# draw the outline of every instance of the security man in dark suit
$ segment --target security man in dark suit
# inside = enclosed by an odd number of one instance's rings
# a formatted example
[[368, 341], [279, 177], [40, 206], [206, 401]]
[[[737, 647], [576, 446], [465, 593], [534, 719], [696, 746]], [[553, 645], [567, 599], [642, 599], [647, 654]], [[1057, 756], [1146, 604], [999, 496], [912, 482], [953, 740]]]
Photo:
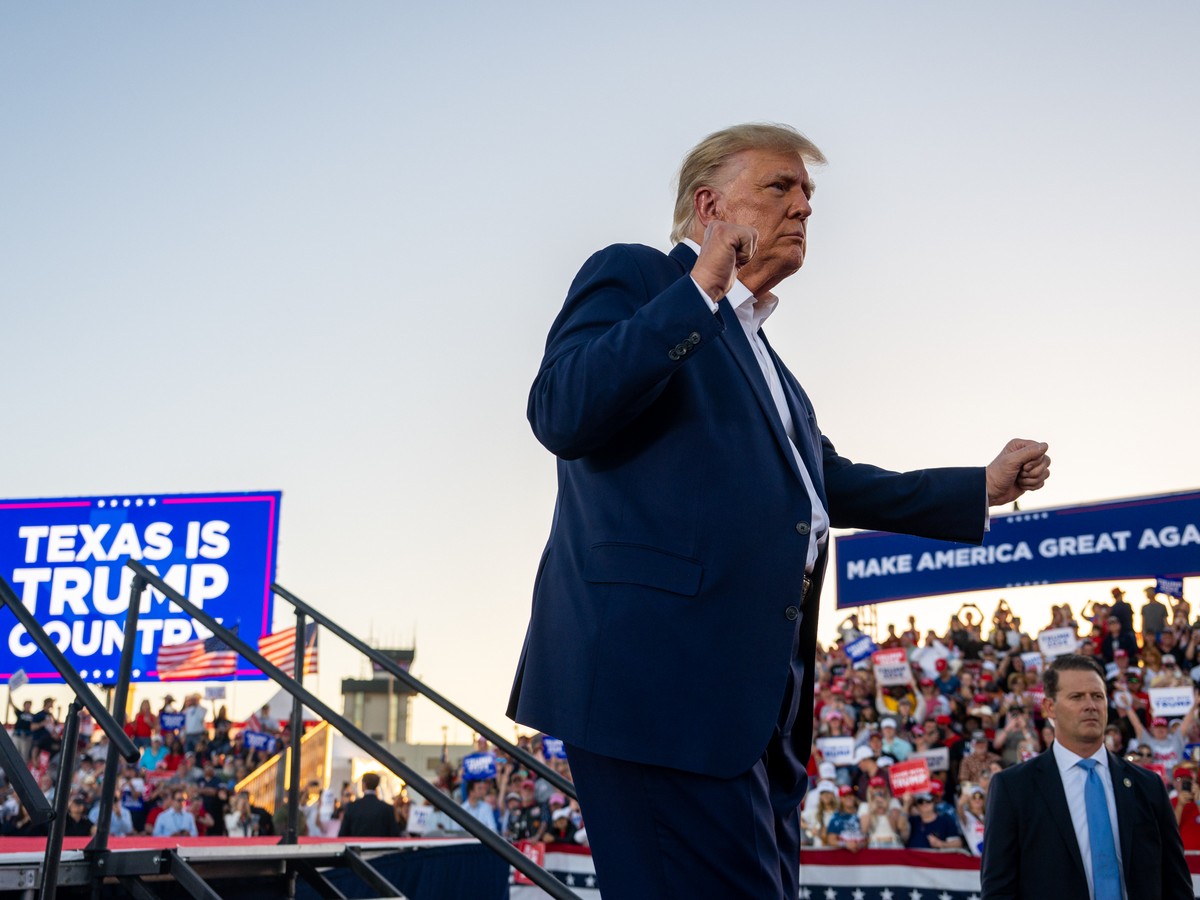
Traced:
[[1035, 759], [994, 775], [989, 786], [981, 873], [983, 900], [1011, 900], [1049, 897], [1069, 900], [1194, 900], [1191, 880], [1178, 827], [1162, 779], [1154, 772], [1127, 762], [1107, 751], [1104, 746], [1107, 700], [1103, 671], [1096, 659], [1072, 654], [1056, 658], [1044, 676], [1044, 713], [1055, 722], [1055, 743]]
[[393, 809], [391, 805], [379, 799], [376, 793], [380, 782], [378, 773], [368, 772], [361, 779], [363, 796], [348, 805], [345, 809], [339, 831], [339, 837], [399, 837], [400, 833]]

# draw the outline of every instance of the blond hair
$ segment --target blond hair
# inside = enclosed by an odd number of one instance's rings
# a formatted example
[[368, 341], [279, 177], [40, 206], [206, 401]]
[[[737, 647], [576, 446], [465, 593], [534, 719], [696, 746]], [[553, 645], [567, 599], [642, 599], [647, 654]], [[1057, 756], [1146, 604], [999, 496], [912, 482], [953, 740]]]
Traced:
[[748, 123], [730, 127], [710, 134], [688, 153], [681, 166], [678, 177], [678, 188], [671, 237], [672, 242], [679, 242], [691, 232], [695, 217], [693, 198], [697, 189], [707, 186], [714, 186], [722, 167], [736, 154], [749, 150], [759, 150], [797, 153], [806, 163], [823, 164], [827, 160], [814, 143], [790, 126], [770, 123]]

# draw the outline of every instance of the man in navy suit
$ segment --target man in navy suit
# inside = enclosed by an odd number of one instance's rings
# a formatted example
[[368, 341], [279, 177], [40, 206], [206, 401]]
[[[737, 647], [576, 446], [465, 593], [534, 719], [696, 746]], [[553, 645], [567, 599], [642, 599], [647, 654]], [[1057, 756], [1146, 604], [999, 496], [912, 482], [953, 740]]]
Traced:
[[1055, 740], [1050, 749], [1031, 760], [993, 776], [988, 791], [981, 875], [984, 900], [1011, 900], [1042, 897], [1069, 900], [1190, 900], [1194, 895], [1179, 829], [1163, 782], [1158, 774], [1122, 760], [1104, 747], [1107, 701], [1103, 669], [1095, 659], [1075, 654], [1057, 657], [1044, 676], [1044, 712], [1055, 724]]
[[393, 806], [378, 798], [377, 793], [380, 782], [379, 774], [372, 772], [364, 773], [361, 782], [364, 795], [346, 806], [339, 831], [339, 837], [398, 837], [400, 833]]
[[760, 327], [778, 301], [770, 291], [804, 262], [812, 186], [805, 164], [825, 161], [817, 147], [788, 126], [745, 125], [713, 134], [690, 152], [681, 169], [671, 254], [636, 245], [614, 245], [594, 255], [580, 270], [552, 327], [527, 409], [537, 438], [558, 457], [558, 496], [551, 532], [537, 575], [531, 620], [510, 703], [513, 719], [565, 740], [604, 900], [706, 896], [794, 899], [797, 894], [800, 802], [807, 785], [818, 603], [830, 525], [890, 530], [978, 544], [984, 534], [987, 504], [1008, 503], [1049, 475], [1045, 444], [1013, 440], [988, 467], [896, 473], [849, 461], [821, 434], [805, 391], [775, 354]]

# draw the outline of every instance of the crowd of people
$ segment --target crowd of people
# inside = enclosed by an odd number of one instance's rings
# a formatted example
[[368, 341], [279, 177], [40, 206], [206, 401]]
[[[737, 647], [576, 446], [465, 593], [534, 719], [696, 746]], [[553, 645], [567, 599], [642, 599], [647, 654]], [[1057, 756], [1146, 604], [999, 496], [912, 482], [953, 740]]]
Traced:
[[[914, 616], [903, 631], [889, 625], [876, 650], [902, 650], [910, 674], [905, 683], [882, 683], [869, 655], [847, 655], [864, 645], [856, 617], [848, 617], [835, 644], [817, 650], [811, 784], [801, 815], [806, 847], [956, 849], [978, 855], [983, 844], [988, 784], [993, 774], [1046, 751], [1054, 738], [1053, 723], [1042, 717], [1041, 669], [1046, 661], [1037, 640], [1002, 599], [989, 620], [971, 604], [952, 615], [944, 633], [918, 630]], [[1045, 629], [1071, 634], [1070, 649], [1096, 658], [1106, 670], [1109, 703], [1106, 743], [1111, 751], [1156, 771], [1167, 781], [1186, 850], [1200, 850], [1200, 794], [1197, 771], [1200, 730], [1196, 685], [1200, 678], [1200, 627], [1192, 628], [1189, 604], [1180, 598], [1167, 607], [1150, 588], [1137, 623], [1121, 588], [1113, 588], [1110, 603], [1089, 603], [1077, 617], [1067, 605], [1055, 606]], [[195, 693], [177, 711], [170, 696], [157, 712], [145, 701], [126, 729], [143, 752], [139, 765], [122, 765], [113, 792], [112, 834], [270, 835], [281, 830], [287, 807], [269, 813], [232, 788], [269, 755], [248, 745], [246, 735], [260, 729], [286, 740], [266, 710], [236, 730], [222, 707], [211, 719]], [[444, 762], [434, 784], [479, 822], [512, 841], [587, 844], [584, 811], [554, 785], [480, 738], [475, 751], [455, 765]], [[348, 783], [325, 805], [320, 784], [308, 784], [302, 803], [301, 831], [310, 834], [450, 835], [464, 833], [460, 825], [401, 787], [388, 802], [374, 796], [380, 781], [373, 774], [360, 795]], [[71, 790], [67, 835], [92, 834], [97, 818], [108, 741], [85, 724]], [[13, 738], [49, 799], [53, 800], [60, 735], [51, 700], [35, 713], [27, 700], [18, 712]], [[0, 835], [37, 834], [13, 791], [5, 785], [0, 801]], [[571, 769], [558, 740], [526, 735], [519, 746], [568, 779]], [[1190, 688], [1191, 706], [1170, 718], [1152, 715], [1149, 690], [1161, 687]], [[892, 784], [893, 765], [924, 759], [931, 776], [914, 789]]]
[[[979, 856], [986, 826], [987, 791], [992, 774], [1046, 751], [1054, 739], [1054, 723], [1042, 717], [1041, 669], [1048, 659], [1003, 599], [988, 622], [979, 607], [965, 606], [950, 619], [945, 633], [919, 632], [912, 616], [905, 632], [889, 627], [880, 649], [902, 649], [913, 673], [906, 684], [879, 684], [869, 658], [856, 663], [845, 652], [860, 635], [853, 616], [845, 623], [841, 640], [818, 652], [811, 792], [805, 802], [802, 818], [806, 846], [860, 850], [867, 847], [958, 848]], [[1070, 632], [1069, 650], [1096, 658], [1107, 676], [1108, 714], [1105, 742], [1109, 750], [1159, 773], [1168, 784], [1186, 850], [1200, 850], [1200, 809], [1197, 805], [1197, 689], [1200, 628], [1192, 628], [1189, 604], [1180, 598], [1167, 607], [1151, 587], [1140, 612], [1140, 629], [1135, 629], [1133, 609], [1118, 586], [1109, 603], [1089, 603], [1077, 618], [1068, 605], [1054, 607], [1045, 629]], [[896, 790], [890, 775], [892, 765], [924, 758], [932, 776], [917, 790]], [[1170, 718], [1152, 713], [1150, 689], [1182, 687], [1189, 698]], [[851, 758], [825, 759], [823, 751], [835, 737], [849, 737], [855, 746]]]
[[[880, 650], [902, 649], [912, 675], [905, 684], [880, 684], [869, 654], [855, 662], [847, 653], [863, 635], [854, 616], [847, 619], [835, 644], [818, 649], [810, 783], [802, 814], [804, 846], [814, 848], [870, 848], [954, 849], [980, 855], [985, 828], [988, 784], [994, 773], [1046, 751], [1054, 737], [1053, 723], [1042, 716], [1041, 670], [1047, 659], [1039, 649], [1038, 632], [1030, 633], [1003, 599], [989, 620], [972, 604], [953, 614], [943, 634], [931, 628], [922, 634], [912, 616], [905, 631], [891, 625], [877, 645]], [[1113, 589], [1111, 603], [1089, 603], [1077, 618], [1068, 605], [1056, 606], [1043, 630], [1068, 630], [1070, 650], [1095, 657], [1105, 669], [1109, 696], [1107, 748], [1160, 773], [1168, 783], [1186, 849], [1200, 851], [1200, 812], [1196, 752], [1200, 747], [1195, 679], [1200, 679], [1200, 628], [1192, 628], [1189, 604], [1180, 598], [1167, 605], [1149, 588], [1136, 630], [1133, 610], [1120, 587]], [[456, 769], [445, 766], [438, 784], [480, 821], [510, 839], [586, 844], [585, 811], [549, 783], [480, 740], [478, 749]], [[1150, 714], [1150, 688], [1183, 687], [1191, 689], [1191, 709], [1170, 719]], [[931, 777], [916, 789], [895, 789], [889, 773], [893, 764], [925, 759]], [[539, 738], [522, 738], [522, 746], [570, 778], [567, 760], [545, 750]], [[852, 741], [853, 752], [826, 760], [827, 738], [837, 738], [840, 752]], [[490, 754], [493, 767], [469, 764]], [[436, 830], [454, 828], [443, 820]]]
[[[287, 723], [273, 718], [265, 707], [239, 728], [230, 720], [224, 705], [211, 716], [199, 693], [192, 693], [177, 708], [174, 696], [167, 695], [157, 711], [145, 700], [126, 726], [126, 732], [141, 752], [139, 763], [118, 765], [109, 833], [113, 838], [134, 835], [269, 835], [277, 833], [279, 817], [251, 803], [249, 795], [233, 788], [287, 741]], [[99, 818], [105, 767], [110, 748], [108, 739], [83, 709], [68, 802], [67, 836], [93, 835]], [[62, 753], [63, 725], [56, 716], [54, 698], [47, 698], [36, 713], [27, 699], [18, 707], [10, 695], [9, 700], [16, 718], [10, 735], [48, 801], [54, 802]], [[0, 836], [39, 836], [47, 833], [47, 825], [35, 825], [6, 777], [0, 789]], [[311, 821], [319, 805], [311, 787], [305, 805], [305, 817]]]

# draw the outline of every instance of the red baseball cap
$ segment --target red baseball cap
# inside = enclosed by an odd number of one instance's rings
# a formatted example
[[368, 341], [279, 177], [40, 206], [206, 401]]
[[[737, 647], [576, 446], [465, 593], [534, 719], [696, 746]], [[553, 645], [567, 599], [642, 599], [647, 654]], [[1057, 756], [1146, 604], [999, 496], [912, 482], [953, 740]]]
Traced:
[[838, 793], [839, 797], [850, 795], [852, 792], [851, 786], [847, 785], [841, 785], [838, 789]]
[[1186, 766], [1180, 765], [1175, 768], [1173, 772], [1173, 778], [1185, 778], [1190, 776], [1193, 774], [1193, 770]]
[[931, 792], [935, 794], [944, 794], [944, 783], [937, 779], [931, 779], [930, 782], [931, 788]]
[[1154, 727], [1162, 726], [1165, 727], [1169, 724], [1167, 719], [1162, 717], [1154, 717], [1151, 722], [1151, 726]]
[[948, 665], [947, 661], [943, 658], [939, 658], [939, 659], [935, 661], [935, 667], [936, 671], [941, 672], [945, 670]]
[[881, 787], [886, 786], [886, 780], [881, 776], [874, 776], [869, 779], [869, 787]]

